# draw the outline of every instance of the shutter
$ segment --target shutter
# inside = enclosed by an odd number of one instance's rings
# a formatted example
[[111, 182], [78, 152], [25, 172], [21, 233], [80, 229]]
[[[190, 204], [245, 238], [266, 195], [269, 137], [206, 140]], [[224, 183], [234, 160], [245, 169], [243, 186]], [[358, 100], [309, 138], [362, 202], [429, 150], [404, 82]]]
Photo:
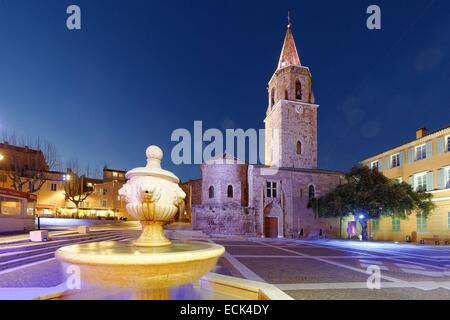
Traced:
[[427, 191], [433, 191], [434, 189], [434, 173], [435, 172], [431, 171], [427, 173]]
[[392, 168], [390, 160], [390, 157], [389, 156], [385, 158], [385, 166], [386, 170], [389, 169], [391, 169]]
[[413, 148], [410, 148], [408, 151], [408, 157], [409, 163], [413, 163], [414, 161], [414, 152]]
[[445, 181], [445, 171], [442, 167], [441, 169], [439, 169], [437, 174], [438, 180], [438, 189], [444, 189], [446, 188]]
[[445, 151], [445, 141], [444, 137], [442, 137], [437, 139], [437, 153], [439, 154], [443, 154]]
[[403, 166], [404, 164], [404, 153], [405, 152], [401, 151], [399, 156], [400, 160], [400, 166]]
[[432, 148], [433, 144], [432, 146], [432, 141], [431, 141], [427, 143], [426, 146], [426, 158], [428, 158], [432, 157], [433, 154], [432, 150], [433, 152]]
[[409, 185], [414, 188], [414, 176], [413, 175], [409, 177]]

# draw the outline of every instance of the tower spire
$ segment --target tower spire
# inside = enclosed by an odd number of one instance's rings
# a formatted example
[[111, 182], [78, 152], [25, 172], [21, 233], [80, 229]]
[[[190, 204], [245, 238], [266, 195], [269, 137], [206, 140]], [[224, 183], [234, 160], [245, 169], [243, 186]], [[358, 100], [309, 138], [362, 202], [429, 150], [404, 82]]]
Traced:
[[292, 23], [290, 11], [288, 11], [288, 20], [287, 31], [285, 37], [284, 42], [279, 61], [278, 65], [278, 69], [280, 69], [291, 65], [295, 65], [300, 66], [301, 64], [294, 38], [292, 31]]

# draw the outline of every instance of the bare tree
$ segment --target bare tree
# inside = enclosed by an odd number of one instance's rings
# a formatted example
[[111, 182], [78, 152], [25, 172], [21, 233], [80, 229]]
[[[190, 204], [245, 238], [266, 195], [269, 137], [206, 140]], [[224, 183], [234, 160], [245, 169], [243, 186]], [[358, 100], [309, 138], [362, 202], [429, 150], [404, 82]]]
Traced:
[[88, 180], [86, 177], [90, 170], [90, 166], [87, 165], [83, 175], [81, 167], [79, 160], [73, 159], [67, 162], [67, 167], [68, 165], [67, 173], [64, 184], [65, 194], [66, 199], [73, 203], [76, 208], [76, 215], [78, 218], [78, 215], [80, 204], [84, 202], [94, 191], [93, 187], [88, 185]]
[[7, 168], [9, 177], [12, 182], [11, 187], [18, 191], [31, 193], [39, 191], [48, 179], [49, 175], [49, 171], [60, 169], [60, 159], [55, 146], [49, 142], [36, 138], [35, 142], [32, 139], [17, 135], [15, 132], [11, 133], [4, 131], [2, 134], [3, 140], [12, 146], [25, 148], [29, 152], [11, 150], [6, 161], [10, 164]]

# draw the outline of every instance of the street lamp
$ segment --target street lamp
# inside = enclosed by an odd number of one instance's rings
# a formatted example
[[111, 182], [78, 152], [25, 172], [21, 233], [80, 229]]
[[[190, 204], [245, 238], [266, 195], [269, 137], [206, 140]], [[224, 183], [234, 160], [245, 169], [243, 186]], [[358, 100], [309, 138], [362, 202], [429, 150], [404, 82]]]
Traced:
[[4, 157], [1, 153], [0, 155], [0, 160], [1, 162], [4, 158]]

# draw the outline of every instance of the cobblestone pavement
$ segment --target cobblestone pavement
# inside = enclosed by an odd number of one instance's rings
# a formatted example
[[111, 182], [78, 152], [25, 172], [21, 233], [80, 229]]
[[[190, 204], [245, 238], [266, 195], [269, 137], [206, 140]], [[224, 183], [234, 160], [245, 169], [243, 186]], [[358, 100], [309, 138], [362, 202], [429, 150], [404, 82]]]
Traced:
[[[228, 251], [226, 257], [231, 266], [232, 275], [253, 280], [264, 281], [275, 285], [296, 299], [450, 299], [450, 247], [433, 247], [402, 244], [378, 243], [368, 243], [348, 241], [305, 241], [274, 239], [253, 239], [246, 241], [232, 241], [219, 239], [214, 242], [224, 245]], [[380, 289], [369, 289], [367, 283], [374, 268], [380, 271]], [[374, 286], [373, 276], [368, 283]]]
[[[214, 272], [274, 284], [291, 296], [298, 299], [450, 299], [450, 247], [432, 247], [400, 244], [352, 242], [348, 241], [303, 241], [276, 239], [251, 239], [245, 240], [217, 239], [213, 238], [209, 241], [225, 245], [227, 252], [220, 260]], [[73, 233], [56, 236], [48, 243], [33, 243], [23, 240], [0, 245], [0, 299], [23, 298], [32, 298], [37, 295], [63, 288], [67, 276], [60, 264], [54, 257], [54, 252], [60, 247], [73, 244], [101, 241], [130, 241], [138, 236], [139, 230], [106, 229], [83, 235]], [[366, 286], [369, 278], [368, 268], [380, 269], [380, 289], [371, 290]]]

